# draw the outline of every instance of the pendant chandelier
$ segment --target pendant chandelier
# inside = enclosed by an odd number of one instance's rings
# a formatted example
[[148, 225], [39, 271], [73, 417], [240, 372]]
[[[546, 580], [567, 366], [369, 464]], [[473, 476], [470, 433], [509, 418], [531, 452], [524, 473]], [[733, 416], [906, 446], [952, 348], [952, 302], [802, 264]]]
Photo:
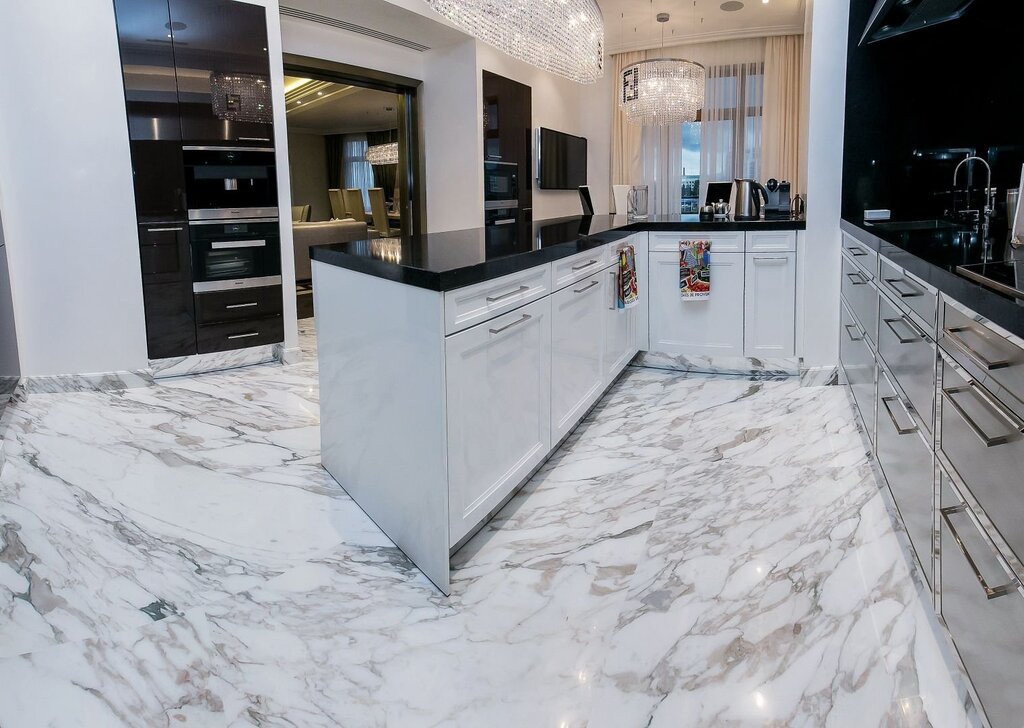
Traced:
[[604, 36], [603, 16], [596, 0], [426, 0], [431, 8], [460, 28], [482, 41], [523, 62], [580, 83], [593, 83], [603, 76]]
[[[618, 103], [630, 121], [649, 126], [672, 125], [695, 121], [704, 104], [706, 73], [704, 66], [689, 60], [670, 58], [657, 58], [642, 61], [632, 64], [623, 69], [620, 81], [621, 95]], [[662, 24], [662, 50], [664, 50], [664, 25], [669, 19], [668, 13], [659, 13], [656, 20]]]
[[368, 147], [365, 156], [366, 162], [372, 165], [377, 165], [398, 164], [399, 160], [399, 153], [398, 142], [391, 142]]

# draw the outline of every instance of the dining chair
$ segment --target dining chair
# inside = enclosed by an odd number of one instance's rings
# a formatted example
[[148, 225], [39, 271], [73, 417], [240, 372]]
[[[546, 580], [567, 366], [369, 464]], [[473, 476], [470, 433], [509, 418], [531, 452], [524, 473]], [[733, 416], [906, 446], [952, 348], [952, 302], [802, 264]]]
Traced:
[[628, 196], [630, 185], [613, 185], [613, 197], [615, 209], [614, 214], [620, 215], [624, 215], [628, 213]]
[[343, 192], [344, 203], [349, 217], [359, 222], [367, 222], [362, 192], [360, 188], [345, 188]]
[[373, 223], [373, 227], [381, 237], [389, 237], [391, 233], [387, 208], [384, 196], [384, 192], [382, 188], [370, 188], [368, 192]]
[[332, 213], [333, 218], [338, 219], [344, 219], [348, 216], [341, 188], [332, 188], [328, 190]]
[[305, 205], [296, 205], [292, 206], [292, 222], [309, 222], [311, 215], [311, 205], [307, 204]]

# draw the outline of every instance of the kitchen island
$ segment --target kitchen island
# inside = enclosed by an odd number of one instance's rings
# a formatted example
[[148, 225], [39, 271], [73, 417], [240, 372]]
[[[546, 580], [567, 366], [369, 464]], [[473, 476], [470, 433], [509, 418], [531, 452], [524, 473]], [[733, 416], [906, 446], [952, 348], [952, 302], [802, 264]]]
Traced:
[[[702, 222], [695, 216], [665, 216], [634, 223], [623, 217], [597, 216], [543, 221], [511, 231], [490, 228], [315, 247], [312, 252], [321, 388], [322, 464], [370, 516], [444, 593], [449, 592], [449, 559], [546, 460], [640, 351], [690, 369], [697, 362], [764, 362], [768, 353], [796, 373], [796, 265], [802, 221]], [[679, 295], [679, 240], [711, 240], [713, 293], [708, 301], [682, 302]], [[617, 306], [618, 250], [628, 244], [635, 248], [640, 297], [636, 307]]]

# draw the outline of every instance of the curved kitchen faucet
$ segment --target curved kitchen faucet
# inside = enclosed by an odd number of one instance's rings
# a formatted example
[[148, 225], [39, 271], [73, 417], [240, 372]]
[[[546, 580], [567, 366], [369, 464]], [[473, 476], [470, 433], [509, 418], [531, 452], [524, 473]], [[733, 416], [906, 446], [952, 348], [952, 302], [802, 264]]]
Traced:
[[984, 164], [987, 172], [987, 177], [985, 191], [985, 206], [982, 212], [981, 227], [982, 239], [988, 240], [991, 220], [994, 215], [994, 208], [995, 192], [991, 187], [991, 182], [992, 172], [989, 163], [983, 158], [976, 156], [969, 156], [962, 160], [955, 168], [953, 178], [953, 189], [956, 189], [958, 173], [961, 167], [972, 161], [979, 161]]

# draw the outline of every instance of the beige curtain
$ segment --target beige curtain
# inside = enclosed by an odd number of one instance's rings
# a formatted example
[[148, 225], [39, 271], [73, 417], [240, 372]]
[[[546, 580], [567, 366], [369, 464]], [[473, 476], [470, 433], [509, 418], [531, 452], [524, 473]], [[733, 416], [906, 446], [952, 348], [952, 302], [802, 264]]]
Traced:
[[803, 35], [774, 36], [766, 38], [764, 69], [764, 87], [761, 173], [764, 178], [773, 178], [791, 181], [793, 194], [807, 193], [803, 177], [806, 167], [802, 157], [806, 152], [801, 140], [801, 117], [804, 106], [802, 97], [805, 92], [803, 73]]
[[611, 183], [632, 185], [642, 183], [643, 174], [641, 156], [643, 126], [629, 121], [619, 106], [619, 97], [622, 93], [621, 82], [621, 74], [624, 68], [646, 58], [646, 53], [642, 51], [617, 54], [613, 56], [613, 87], [615, 91], [612, 99], [613, 107], [613, 134], [611, 149]]

